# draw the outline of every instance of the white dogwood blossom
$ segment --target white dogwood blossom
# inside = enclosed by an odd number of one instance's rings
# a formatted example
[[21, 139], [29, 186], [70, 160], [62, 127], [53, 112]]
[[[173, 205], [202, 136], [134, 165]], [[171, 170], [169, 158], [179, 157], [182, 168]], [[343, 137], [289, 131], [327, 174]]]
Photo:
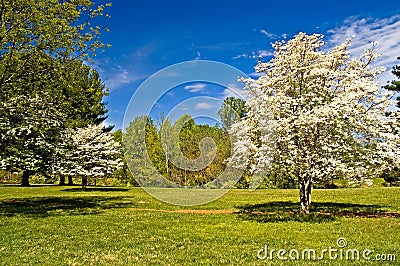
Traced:
[[110, 174], [119, 169], [123, 166], [123, 163], [119, 156], [121, 152], [121, 147], [120, 143], [116, 142], [111, 133], [103, 132], [102, 125], [90, 125], [86, 127], [68, 130], [65, 134], [65, 140], [64, 145], [59, 152], [64, 153], [55, 171], [65, 175], [75, 175], [85, 177], [98, 177]]
[[[348, 51], [350, 40], [329, 50], [324, 48], [323, 36], [319, 34], [310, 35], [301, 32], [291, 40], [278, 42], [273, 45], [275, 49], [274, 56], [269, 62], [259, 62], [256, 67], [256, 71], [264, 74], [256, 80], [244, 78], [250, 97], [247, 103], [250, 110], [246, 118], [235, 124], [231, 131], [236, 139], [231, 163], [240, 165], [249, 164], [255, 172], [259, 167], [270, 166], [269, 171], [280, 171], [297, 177], [300, 190], [301, 212], [308, 213], [311, 200], [311, 191], [313, 183], [329, 180], [336, 177], [359, 179], [368, 177], [373, 168], [374, 173], [399, 165], [399, 141], [395, 131], [394, 115], [387, 115], [388, 108], [393, 105], [390, 94], [380, 88], [375, 78], [385, 70], [381, 68], [371, 68], [371, 64], [378, 56], [374, 50], [374, 44], [359, 59], [351, 59]], [[271, 161], [272, 147], [276, 148]]]
[[6, 101], [0, 102], [0, 133], [0, 166], [3, 168], [10, 166], [24, 170], [36, 171], [41, 170], [46, 170], [50, 167], [52, 160], [52, 155], [57, 145], [59, 135], [57, 131], [62, 125], [65, 116], [58, 110], [54, 106], [46, 97], [42, 96], [29, 97], [22, 95], [15, 96], [9, 96]]

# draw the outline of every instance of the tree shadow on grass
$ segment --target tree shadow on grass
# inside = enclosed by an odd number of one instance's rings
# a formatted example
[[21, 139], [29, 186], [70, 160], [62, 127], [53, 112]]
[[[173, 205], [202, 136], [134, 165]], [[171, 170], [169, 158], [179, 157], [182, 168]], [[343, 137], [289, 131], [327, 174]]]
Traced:
[[21, 184], [17, 183], [0, 183], [0, 187], [23, 187], [28, 188], [45, 187], [55, 187], [60, 185], [50, 184], [30, 184], [27, 186], [22, 186]]
[[97, 214], [108, 209], [132, 207], [134, 204], [132, 198], [122, 197], [111, 197], [90, 196], [86, 197], [43, 197], [29, 198], [9, 199], [0, 201], [0, 216], [9, 216], [7, 217], [16, 216], [39, 217], [59, 216], [66, 215], [80, 215]]
[[80, 188], [82, 187], [79, 187], [75, 188], [70, 188], [61, 190], [61, 191], [66, 192], [125, 192], [130, 190], [127, 188], [109, 187], [87, 187], [84, 189]]
[[292, 221], [316, 223], [328, 222], [333, 221], [340, 217], [351, 217], [374, 218], [391, 217], [400, 218], [400, 213], [390, 212], [387, 211], [385, 206], [375, 205], [367, 205], [346, 203], [326, 202], [316, 202], [311, 204], [310, 214], [304, 216], [299, 210], [299, 202], [286, 202], [280, 201], [278, 202], [273, 202], [251, 205], [238, 206], [239, 210], [238, 215], [243, 219], [266, 223], [269, 222], [281, 222]]

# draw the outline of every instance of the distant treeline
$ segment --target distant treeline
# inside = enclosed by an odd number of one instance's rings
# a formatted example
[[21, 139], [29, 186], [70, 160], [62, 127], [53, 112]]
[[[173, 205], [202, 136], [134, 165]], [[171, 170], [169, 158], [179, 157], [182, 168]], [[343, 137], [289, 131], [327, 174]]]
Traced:
[[[217, 125], [213, 126], [196, 124], [193, 118], [188, 115], [183, 115], [174, 123], [167, 119], [163, 119], [156, 124], [150, 117], [146, 116], [136, 117], [130, 124], [123, 135], [123, 144], [125, 152], [125, 157], [132, 173], [136, 179], [145, 180], [146, 178], [151, 186], [152, 177], [162, 174], [164, 178], [177, 184], [185, 186], [196, 186], [208, 183], [218, 177], [225, 169], [226, 164], [225, 162], [230, 156], [231, 148], [229, 134]], [[201, 149], [206, 154], [201, 155]], [[196, 161], [198, 165], [196, 168]]]

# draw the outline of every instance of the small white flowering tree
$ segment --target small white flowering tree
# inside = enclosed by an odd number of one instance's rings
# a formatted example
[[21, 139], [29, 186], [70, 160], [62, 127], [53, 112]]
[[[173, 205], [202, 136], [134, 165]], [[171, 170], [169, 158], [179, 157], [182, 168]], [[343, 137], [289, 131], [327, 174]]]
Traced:
[[73, 175], [82, 177], [82, 187], [85, 188], [87, 184], [88, 177], [98, 177], [113, 173], [118, 170], [124, 165], [119, 155], [121, 154], [121, 147], [120, 143], [115, 141], [112, 134], [103, 131], [102, 125], [90, 125], [84, 128], [79, 128], [72, 130], [68, 130], [65, 134], [65, 139], [64, 146], [60, 148], [61, 158], [55, 171], [64, 175]]
[[[275, 49], [274, 58], [267, 62], [259, 62], [256, 67], [256, 71], [265, 74], [256, 80], [245, 79], [246, 86], [249, 90], [250, 98], [247, 103], [249, 108], [247, 116], [232, 127], [231, 131], [236, 137], [231, 163], [243, 167], [243, 163], [251, 165], [254, 172], [268, 165], [268, 171], [280, 171], [297, 177], [300, 193], [301, 213], [309, 213], [310, 209], [312, 187], [315, 182], [323, 182], [339, 176], [359, 180], [367, 177], [373, 168], [376, 174], [381, 170], [393, 167], [398, 164], [398, 140], [393, 127], [394, 118], [385, 116], [388, 107], [393, 104], [390, 95], [379, 88], [379, 83], [375, 81], [378, 74], [382, 72], [382, 68], [372, 69], [370, 65], [378, 55], [374, 51], [373, 46], [357, 59], [351, 59], [348, 50], [350, 40], [329, 50], [324, 48], [323, 36], [319, 34], [310, 35], [301, 32], [291, 40], [278, 42], [273, 45]], [[275, 150], [273, 156], [271, 145]]]

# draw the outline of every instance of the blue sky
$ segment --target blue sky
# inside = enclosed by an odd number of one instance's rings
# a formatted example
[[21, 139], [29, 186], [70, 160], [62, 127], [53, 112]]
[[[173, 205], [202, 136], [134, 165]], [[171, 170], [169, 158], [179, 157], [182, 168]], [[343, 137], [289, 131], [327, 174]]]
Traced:
[[[242, 1], [221, 1], [215, 0], [191, 1], [173, 1], [136, 1], [119, 0], [113, 2], [108, 12], [112, 17], [104, 22], [110, 29], [110, 33], [104, 33], [102, 41], [113, 45], [94, 59], [94, 66], [100, 73], [102, 79], [110, 91], [110, 96], [106, 98], [109, 115], [106, 123], [115, 125], [117, 129], [121, 128], [125, 111], [134, 92], [146, 79], [158, 71], [174, 64], [191, 60], [213, 60], [233, 66], [244, 73], [252, 76], [259, 56], [265, 61], [269, 60], [273, 51], [270, 43], [286, 38], [290, 38], [301, 31], [311, 34], [316, 32], [324, 34], [329, 45], [339, 44], [349, 37], [353, 38], [351, 53], [356, 56], [373, 41], [378, 42], [378, 51], [383, 55], [375, 64], [385, 66], [389, 69], [380, 79], [384, 81], [394, 79], [390, 74], [390, 68], [397, 63], [396, 57], [400, 56], [400, 0], [362, 1]], [[167, 95], [163, 95], [153, 109], [152, 114], [163, 111], [168, 113], [176, 104], [192, 97], [210, 97], [221, 100], [230, 94], [221, 86], [199, 82], [194, 82], [174, 87]], [[188, 112], [198, 109], [207, 110], [210, 106], [205, 102], [191, 103]]]

